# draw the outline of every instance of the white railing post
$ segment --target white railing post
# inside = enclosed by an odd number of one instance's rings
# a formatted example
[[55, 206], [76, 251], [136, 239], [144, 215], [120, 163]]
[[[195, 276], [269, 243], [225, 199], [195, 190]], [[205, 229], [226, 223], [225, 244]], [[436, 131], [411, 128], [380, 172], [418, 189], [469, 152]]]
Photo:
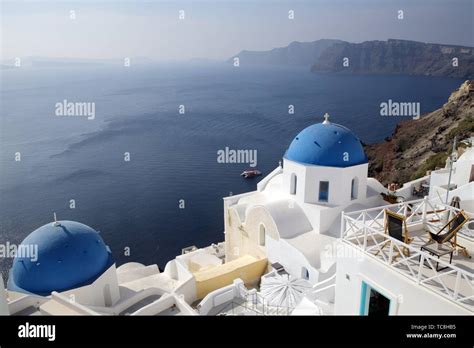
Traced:
[[456, 279], [454, 287], [453, 295], [453, 299], [455, 302], [458, 296], [460, 283], [461, 281], [461, 272], [458, 271], [456, 275]]
[[393, 241], [391, 240], [390, 239], [389, 255], [389, 259], [388, 264], [390, 265], [392, 264], [393, 254]]
[[417, 284], [420, 284], [422, 275], [422, 272], [424, 264], [424, 256], [422, 253], [420, 256], [420, 262], [418, 271]]
[[423, 203], [422, 201], [423, 206], [422, 217], [422, 222], [424, 226], [426, 222], [427, 207], [427, 204], [428, 196], [424, 196]]
[[342, 211], [341, 216], [341, 239], [345, 238], [344, 237], [345, 225], [345, 215], [344, 211]]
[[365, 252], [367, 245], [367, 236], [366, 219], [366, 212], [363, 212], [363, 224], [364, 234], [363, 245], [363, 249]]

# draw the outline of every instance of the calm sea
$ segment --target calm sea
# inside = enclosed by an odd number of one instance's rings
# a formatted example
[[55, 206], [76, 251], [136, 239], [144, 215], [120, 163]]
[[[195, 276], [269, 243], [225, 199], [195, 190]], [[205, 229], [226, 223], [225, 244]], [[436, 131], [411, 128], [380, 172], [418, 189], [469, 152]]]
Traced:
[[[109, 66], [71, 68], [28, 68], [2, 71], [0, 97], [0, 243], [18, 243], [33, 230], [51, 221], [55, 211], [59, 219], [80, 221], [97, 229], [112, 250], [118, 264], [130, 261], [157, 263], [162, 267], [186, 246], [195, 245], [200, 247], [223, 240], [223, 196], [255, 190], [257, 179], [246, 180], [238, 176], [247, 164], [222, 164], [217, 162], [217, 151], [225, 148], [258, 150], [258, 168], [265, 174], [276, 167], [285, 150], [298, 131], [313, 123], [322, 121], [322, 114], [329, 112], [331, 120], [349, 127], [366, 143], [378, 141], [391, 134], [396, 123], [405, 118], [380, 116], [380, 103], [386, 101], [420, 102], [422, 114], [442, 106], [451, 92], [463, 81], [457, 79], [424, 77], [323, 75], [310, 73], [307, 68], [256, 67], [252, 68], [235, 68], [221, 64], [174, 64], [125, 68]], [[84, 117], [59, 117], [55, 115], [55, 104], [64, 100], [75, 102], [95, 102], [95, 120], [88, 120]], [[9, 260], [0, 260], [4, 277], [10, 264]], [[295, 114], [288, 115], [289, 104], [294, 105]], [[123, 161], [125, 152], [130, 153], [130, 162]], [[179, 114], [179, 105], [184, 105], [185, 114]], [[69, 207], [71, 198], [75, 201], [75, 210]], [[21, 161], [15, 161], [16, 152], [21, 153]], [[130, 248], [130, 256], [123, 255], [125, 248]], [[185, 209], [179, 209], [180, 200], [184, 200]]]

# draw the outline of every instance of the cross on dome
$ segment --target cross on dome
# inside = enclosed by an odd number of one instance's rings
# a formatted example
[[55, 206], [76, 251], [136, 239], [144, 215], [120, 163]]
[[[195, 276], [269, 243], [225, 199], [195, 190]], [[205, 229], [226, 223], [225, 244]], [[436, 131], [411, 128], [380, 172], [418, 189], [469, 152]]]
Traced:
[[52, 225], [56, 227], [61, 225], [59, 221], [57, 219], [56, 212], [53, 212], [54, 221]]
[[323, 124], [328, 124], [330, 123], [329, 118], [329, 114], [327, 113], [325, 113], [323, 117], [324, 117], [325, 121], [324, 119]]

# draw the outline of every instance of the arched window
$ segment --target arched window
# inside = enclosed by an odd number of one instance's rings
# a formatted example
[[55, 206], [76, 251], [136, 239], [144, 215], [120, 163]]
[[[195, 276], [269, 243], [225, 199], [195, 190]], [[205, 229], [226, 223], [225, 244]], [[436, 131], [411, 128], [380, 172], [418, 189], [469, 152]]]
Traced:
[[259, 245], [261, 246], [265, 246], [266, 230], [264, 225], [262, 224], [260, 224], [259, 229]]
[[351, 188], [351, 198], [352, 200], [357, 199], [358, 195], [358, 178], [356, 177], [352, 179]]
[[291, 176], [290, 190], [290, 194], [291, 194], [295, 195], [297, 191], [297, 178], [296, 174], [292, 173]]
[[309, 271], [306, 267], [302, 267], [301, 276], [303, 279], [308, 280], [309, 280]]

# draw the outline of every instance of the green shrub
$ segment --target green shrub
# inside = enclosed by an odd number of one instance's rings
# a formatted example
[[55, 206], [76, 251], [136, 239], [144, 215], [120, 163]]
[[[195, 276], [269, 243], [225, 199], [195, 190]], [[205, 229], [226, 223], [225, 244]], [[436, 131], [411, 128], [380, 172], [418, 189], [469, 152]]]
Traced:
[[433, 170], [437, 167], [444, 167], [448, 156], [447, 153], [442, 152], [433, 155], [428, 158], [418, 169], [412, 176], [412, 180], [418, 179], [419, 178], [425, 176], [427, 171], [432, 170]]
[[401, 137], [403, 138], [399, 138], [396, 144], [396, 151], [399, 152], [405, 152], [409, 147], [413, 145], [415, 139], [411, 139], [411, 140], [405, 137]]
[[446, 136], [446, 140], [450, 142], [455, 138], [453, 137], [458, 136], [458, 140], [462, 140], [465, 138], [469, 137], [474, 131], [474, 118], [470, 116], [458, 123], [457, 127], [453, 128]]

